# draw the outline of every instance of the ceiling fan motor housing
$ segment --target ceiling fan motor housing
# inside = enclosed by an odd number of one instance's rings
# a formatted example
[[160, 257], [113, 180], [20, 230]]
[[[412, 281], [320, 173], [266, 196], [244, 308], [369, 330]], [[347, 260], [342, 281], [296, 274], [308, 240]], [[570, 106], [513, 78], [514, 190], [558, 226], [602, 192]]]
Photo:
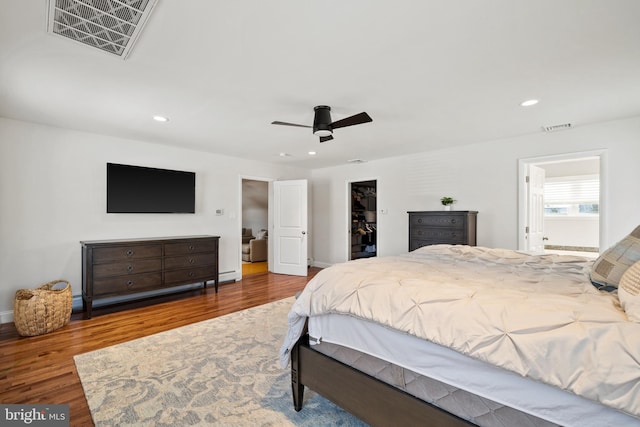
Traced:
[[321, 136], [328, 136], [332, 134], [330, 108], [329, 106], [316, 106], [314, 108], [315, 114], [313, 126], [313, 131], [314, 135]]

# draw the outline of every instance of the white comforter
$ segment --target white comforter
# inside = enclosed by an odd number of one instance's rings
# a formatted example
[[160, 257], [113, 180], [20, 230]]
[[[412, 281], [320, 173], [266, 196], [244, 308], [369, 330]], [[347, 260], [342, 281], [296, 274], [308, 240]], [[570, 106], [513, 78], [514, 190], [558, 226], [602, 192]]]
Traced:
[[289, 330], [281, 351], [282, 367], [287, 365], [289, 351], [302, 333], [306, 317], [332, 313], [345, 314], [376, 322], [396, 330], [443, 345], [470, 356], [569, 391], [640, 417], [640, 324], [630, 321], [620, 306], [616, 295], [598, 291], [590, 283], [588, 276], [592, 262], [584, 258], [554, 255], [533, 256], [510, 250], [463, 246], [437, 245], [422, 248], [406, 255], [365, 259], [336, 265], [320, 272], [309, 283], [289, 312]]

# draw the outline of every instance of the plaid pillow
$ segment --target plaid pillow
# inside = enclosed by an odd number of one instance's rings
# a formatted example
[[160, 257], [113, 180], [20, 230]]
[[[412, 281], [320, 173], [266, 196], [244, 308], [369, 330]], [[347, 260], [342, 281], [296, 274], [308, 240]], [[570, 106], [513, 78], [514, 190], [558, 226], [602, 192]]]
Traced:
[[618, 296], [622, 307], [625, 311], [630, 320], [640, 323], [640, 261], [633, 264], [623, 275], [620, 282], [618, 292]]
[[638, 226], [626, 237], [600, 255], [593, 265], [591, 273], [591, 281], [598, 289], [612, 291], [618, 288], [621, 278], [628, 268], [636, 262], [640, 260], [640, 226]]

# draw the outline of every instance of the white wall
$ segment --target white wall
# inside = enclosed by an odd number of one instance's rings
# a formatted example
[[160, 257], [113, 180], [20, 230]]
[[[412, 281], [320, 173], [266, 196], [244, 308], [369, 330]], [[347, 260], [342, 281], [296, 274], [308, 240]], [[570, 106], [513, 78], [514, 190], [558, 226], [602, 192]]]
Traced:
[[[640, 117], [634, 118], [584, 126], [577, 124], [574, 129], [552, 133], [536, 133], [516, 138], [487, 142], [423, 153], [317, 170], [311, 172], [314, 191], [314, 236], [323, 236], [312, 241], [316, 265], [327, 265], [346, 260], [348, 231], [347, 207], [347, 182], [374, 178], [378, 180], [378, 254], [383, 256], [406, 252], [408, 248], [408, 225], [407, 210], [441, 210], [439, 199], [446, 195], [457, 199], [454, 210], [478, 210], [478, 245], [493, 247], [518, 248], [518, 159], [605, 149], [608, 163], [602, 173], [608, 176], [605, 189], [607, 208], [603, 246], [609, 246], [622, 238], [640, 223], [640, 198], [635, 196], [635, 188], [640, 179], [640, 169], [636, 166], [640, 155]], [[388, 214], [381, 214], [380, 209], [386, 210]]]
[[[307, 170], [251, 161], [145, 142], [122, 139], [43, 126], [0, 118], [0, 322], [10, 321], [15, 291], [22, 288], [32, 288], [55, 279], [63, 278], [71, 282], [74, 295], [81, 295], [81, 253], [79, 241], [84, 240], [207, 234], [220, 236], [220, 269], [223, 278], [232, 279], [240, 277], [240, 231], [241, 223], [239, 176], [246, 175], [275, 179], [309, 179]], [[106, 214], [106, 162], [123, 163], [196, 172], [196, 214]], [[224, 215], [216, 216], [214, 211], [219, 208], [224, 209]]]

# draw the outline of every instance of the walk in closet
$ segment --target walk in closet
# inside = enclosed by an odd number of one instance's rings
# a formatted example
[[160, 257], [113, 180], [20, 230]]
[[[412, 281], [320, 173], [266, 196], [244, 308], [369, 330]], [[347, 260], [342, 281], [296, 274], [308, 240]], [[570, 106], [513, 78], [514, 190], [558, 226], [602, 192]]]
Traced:
[[351, 252], [350, 259], [353, 260], [361, 258], [372, 257], [377, 255], [376, 237], [377, 233], [377, 225], [376, 221], [377, 217], [377, 183], [374, 179], [369, 181], [355, 182], [351, 182]]

